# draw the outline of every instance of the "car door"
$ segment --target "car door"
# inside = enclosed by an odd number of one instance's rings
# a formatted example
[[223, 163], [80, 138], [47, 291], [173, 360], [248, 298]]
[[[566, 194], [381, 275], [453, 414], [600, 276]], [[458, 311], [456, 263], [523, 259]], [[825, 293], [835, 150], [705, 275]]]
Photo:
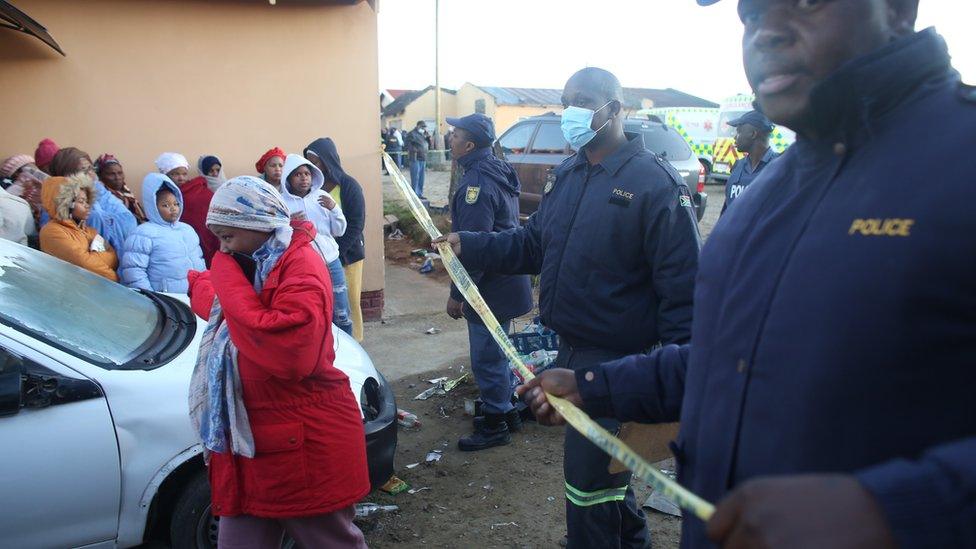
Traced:
[[[16, 342], [0, 338], [0, 368], [8, 373], [19, 370], [21, 374], [21, 405], [8, 406], [0, 422], [0, 546], [24, 548], [95, 546], [113, 547], [117, 534], [120, 503], [120, 462], [118, 445], [111, 415], [102, 391], [98, 384]], [[4, 385], [3, 401], [8, 405], [16, 395], [8, 383]]]
[[568, 143], [563, 135], [559, 119], [542, 121], [530, 144], [528, 151], [524, 158], [525, 171], [531, 184], [527, 184], [523, 179], [520, 214], [525, 219], [537, 210], [544, 194], [546, 185], [555, 181], [554, 169], [562, 163], [571, 153]]
[[541, 184], [532, 180], [533, 174], [525, 160], [527, 155], [529, 143], [539, 124], [533, 120], [518, 123], [505, 132], [496, 142], [496, 154], [511, 164], [518, 174], [522, 187], [522, 193], [520, 197], [520, 209], [524, 218], [527, 214], [524, 212], [529, 205], [526, 201], [526, 191], [536, 188], [541, 189]]

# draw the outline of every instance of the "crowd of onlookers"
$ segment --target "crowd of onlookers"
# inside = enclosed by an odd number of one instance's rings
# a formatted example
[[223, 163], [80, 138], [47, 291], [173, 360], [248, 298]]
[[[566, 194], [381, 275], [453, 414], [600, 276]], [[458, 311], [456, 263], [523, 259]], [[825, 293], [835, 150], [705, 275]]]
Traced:
[[[108, 152], [95, 158], [76, 147], [59, 147], [52, 139], [43, 139], [32, 154], [11, 155], [0, 163], [0, 238], [30, 246], [128, 287], [161, 292], [186, 293], [188, 289], [187, 272], [206, 269], [222, 244], [207, 226], [206, 219], [214, 191], [226, 181], [221, 159], [213, 154], [201, 156], [195, 165], [197, 176], [192, 176], [189, 161], [180, 153], [164, 152], [155, 161], [155, 170], [143, 177], [140, 198], [130, 188], [122, 162]], [[332, 279], [335, 302], [333, 321], [340, 328], [362, 340], [360, 300], [364, 247], [365, 204], [361, 187], [356, 180], [344, 172], [335, 144], [329, 137], [312, 141], [302, 154], [288, 154], [277, 146], [264, 153], [254, 165], [258, 175], [280, 191], [293, 219], [313, 222], [317, 232], [315, 243], [326, 262]]]

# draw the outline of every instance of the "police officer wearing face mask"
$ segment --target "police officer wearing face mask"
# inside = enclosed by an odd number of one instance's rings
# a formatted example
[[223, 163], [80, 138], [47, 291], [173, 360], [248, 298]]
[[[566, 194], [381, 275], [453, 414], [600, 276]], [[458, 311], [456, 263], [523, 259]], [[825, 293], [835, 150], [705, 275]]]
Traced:
[[797, 141], [755, 179], [715, 227], [702, 253], [694, 300], [693, 341], [579, 371], [549, 370], [522, 388], [541, 422], [557, 421], [539, 388], [574, 401], [593, 415], [648, 422], [682, 421], [674, 449], [681, 483], [717, 507], [708, 524], [687, 513], [682, 522], [682, 547], [939, 548], [976, 548], [976, 214], [976, 202], [958, 194], [970, 190], [976, 166], [976, 89], [961, 83], [942, 38], [932, 29], [914, 31], [919, 0], [738, 0], [746, 74], [764, 114], [797, 133]]
[[726, 198], [721, 212], [723, 215], [733, 201], [740, 195], [768, 164], [778, 156], [769, 146], [770, 135], [775, 127], [763, 114], [757, 111], [751, 111], [738, 118], [727, 123], [736, 128], [735, 141], [735, 146], [738, 151], [749, 155], [736, 162], [726, 183]]
[[[540, 207], [525, 226], [498, 233], [455, 232], [446, 237], [469, 270], [505, 273], [540, 274], [540, 311], [543, 323], [559, 333], [561, 344], [556, 365], [578, 370], [632, 353], [645, 351], [658, 344], [684, 343], [690, 339], [692, 296], [701, 240], [686, 184], [668, 163], [645, 148], [639, 134], [624, 134], [621, 85], [615, 76], [601, 68], [586, 68], [573, 75], [564, 87], [562, 124], [563, 134], [577, 152], [556, 169], [555, 182], [546, 188]], [[609, 457], [573, 429], [566, 430], [564, 464], [568, 547], [644, 547], [649, 541], [644, 518], [629, 487], [630, 473], [609, 474]], [[621, 425], [613, 419], [601, 419], [601, 425], [613, 432]]]

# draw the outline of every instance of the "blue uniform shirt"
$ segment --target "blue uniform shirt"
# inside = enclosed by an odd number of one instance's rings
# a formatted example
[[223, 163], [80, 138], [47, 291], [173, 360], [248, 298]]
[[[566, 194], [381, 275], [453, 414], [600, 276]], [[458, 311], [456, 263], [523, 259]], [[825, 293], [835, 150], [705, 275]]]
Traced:
[[730, 205], [756, 178], [763, 169], [773, 160], [779, 156], [771, 149], [767, 149], [757, 166], [753, 169], [752, 163], [749, 157], [744, 157], [735, 163], [725, 187], [725, 201], [721, 213], [723, 215]]
[[700, 245], [700, 238], [688, 188], [669, 163], [644, 148], [641, 136], [629, 134], [629, 142], [596, 165], [590, 165], [582, 153], [569, 158], [557, 169], [555, 183], [547, 188], [539, 209], [523, 227], [499, 233], [461, 233], [463, 263], [471, 269], [513, 273], [540, 273], [540, 312], [543, 323], [557, 332], [568, 345], [634, 352], [648, 349], [658, 342], [686, 342], [690, 337], [692, 295]]
[[[703, 249], [695, 293], [694, 342], [603, 365], [577, 374], [586, 407], [594, 414], [647, 422], [681, 420], [681, 430], [674, 447], [682, 484], [714, 503], [744, 481], [761, 476], [835, 472], [853, 473], [878, 500], [901, 547], [976, 547], [976, 202], [956, 198], [971, 190], [976, 157], [976, 99], [958, 83], [942, 39], [931, 29], [891, 43], [882, 50], [849, 63], [817, 87], [810, 98], [821, 139], [800, 138], [780, 159], [770, 165], [720, 221]], [[685, 515], [683, 547], [709, 547], [701, 520]]]
[[[471, 152], [457, 159], [463, 173], [451, 205], [452, 231], [498, 232], [519, 227], [519, 202], [520, 182], [513, 168], [495, 156], [487, 146]], [[515, 318], [530, 311], [533, 305], [530, 278], [525, 275], [506, 275], [469, 270], [469, 274], [496, 318], [501, 322]], [[466, 306], [463, 311], [467, 320], [480, 323], [480, 319], [474, 310]], [[458, 301], [465, 301], [461, 292], [452, 284], [451, 297]]]

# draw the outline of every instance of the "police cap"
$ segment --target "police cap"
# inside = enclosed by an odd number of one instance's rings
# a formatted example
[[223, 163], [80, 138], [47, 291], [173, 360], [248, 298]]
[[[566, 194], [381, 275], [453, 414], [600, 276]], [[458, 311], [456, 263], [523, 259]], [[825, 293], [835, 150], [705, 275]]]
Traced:
[[447, 117], [446, 121], [449, 125], [467, 131], [476, 145], [482, 147], [491, 145], [495, 138], [495, 132], [492, 120], [483, 114], [477, 113], [459, 118]]
[[711, 5], [716, 3], [721, 0], [697, 0], [697, 3], [702, 6], [706, 6]]
[[754, 110], [748, 112], [736, 119], [729, 121], [728, 125], [736, 127], [746, 124], [752, 125], [754, 127], [767, 133], [773, 131], [774, 126], [764, 114]]

